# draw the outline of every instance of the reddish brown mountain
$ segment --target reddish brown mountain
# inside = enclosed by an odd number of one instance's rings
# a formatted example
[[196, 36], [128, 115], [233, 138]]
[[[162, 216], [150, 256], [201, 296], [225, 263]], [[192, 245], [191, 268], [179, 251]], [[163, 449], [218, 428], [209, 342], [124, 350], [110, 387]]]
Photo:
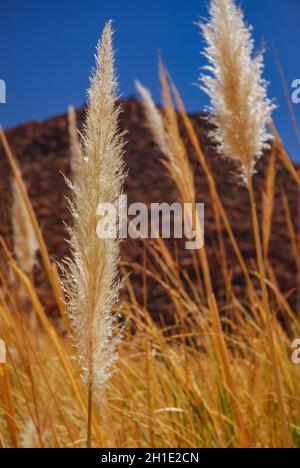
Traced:
[[[53, 259], [60, 260], [67, 252], [64, 223], [70, 221], [65, 199], [67, 192], [64, 180], [61, 173], [69, 174], [69, 149], [68, 128], [66, 114], [41, 123], [31, 122], [6, 132], [9, 142], [19, 162], [50, 253]], [[126, 190], [130, 201], [149, 202], [173, 202], [179, 199], [176, 189], [159, 161], [162, 157], [145, 126], [141, 106], [136, 100], [130, 99], [124, 102], [124, 112], [121, 119], [121, 126], [128, 130], [126, 153], [126, 163], [128, 170]], [[217, 155], [208, 137], [209, 126], [205, 118], [195, 114], [192, 118], [213, 171], [219, 192], [245, 259], [250, 268], [255, 255], [250, 218], [247, 190], [238, 184], [232, 166]], [[276, 197], [270, 248], [271, 263], [282, 290], [295, 302], [297, 283], [297, 269], [282, 203], [282, 191], [287, 194], [293, 219], [298, 233], [299, 205], [299, 194], [290, 176], [278, 160], [277, 165]], [[206, 179], [190, 147], [190, 157], [195, 170], [198, 201], [206, 204], [206, 220], [205, 227], [206, 241], [215, 289], [222, 300], [224, 288], [218, 256], [215, 247], [217, 236]], [[2, 151], [0, 149], [0, 201], [1, 233], [6, 239], [10, 237], [9, 212], [11, 201], [10, 184], [11, 174]], [[168, 298], [159, 286], [152, 283], [149, 292], [149, 304], [153, 312], [164, 312], [168, 307]], [[123, 257], [131, 262], [141, 263], [142, 249], [138, 241], [129, 241], [122, 244]], [[243, 292], [243, 278], [229, 241], [226, 239], [229, 262], [235, 285]], [[261, 195], [264, 185], [268, 155], [258, 163], [258, 173], [255, 178], [258, 206], [260, 206]], [[47, 308], [52, 310], [54, 306], [41, 272], [38, 274], [41, 297]], [[190, 254], [183, 254], [182, 264], [193, 277], [193, 268]], [[141, 298], [140, 278], [133, 274], [132, 278], [139, 298]], [[83, 118], [82, 110], [78, 115], [79, 123]]]

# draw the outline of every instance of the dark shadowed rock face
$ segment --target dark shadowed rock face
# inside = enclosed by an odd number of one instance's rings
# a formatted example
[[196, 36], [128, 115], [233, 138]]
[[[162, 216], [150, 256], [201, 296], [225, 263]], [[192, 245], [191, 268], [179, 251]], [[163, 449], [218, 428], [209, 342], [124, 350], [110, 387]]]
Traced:
[[[54, 260], [59, 260], [68, 252], [64, 223], [69, 223], [70, 219], [65, 198], [67, 191], [62, 173], [69, 175], [69, 148], [68, 127], [66, 114], [42, 123], [32, 122], [10, 130], [7, 134], [9, 142], [19, 162], [51, 256]], [[124, 109], [121, 119], [121, 127], [128, 130], [125, 161], [128, 171], [125, 189], [130, 202], [173, 202], [178, 200], [178, 194], [160, 161], [162, 156], [145, 126], [141, 106], [135, 99], [129, 99], [123, 103]], [[192, 119], [199, 135], [203, 148], [212, 168], [220, 195], [244, 257], [251, 269], [255, 255], [251, 226], [247, 190], [238, 183], [232, 165], [217, 155], [208, 137], [209, 124], [202, 115], [193, 115]], [[290, 300], [295, 303], [297, 283], [297, 270], [282, 202], [282, 191], [286, 192], [295, 226], [298, 232], [299, 206], [299, 194], [289, 175], [278, 160], [277, 167], [276, 196], [270, 250], [271, 265], [282, 291], [290, 296]], [[207, 182], [192, 150], [188, 144], [190, 157], [194, 168], [197, 191], [197, 202], [205, 202], [205, 226], [206, 242], [215, 290], [222, 301], [224, 298], [224, 284], [219, 263], [220, 259], [216, 252], [217, 234]], [[0, 214], [1, 220], [0, 231], [7, 241], [11, 236], [9, 214], [11, 203], [11, 195], [10, 188], [11, 174], [2, 151], [0, 150]], [[154, 314], [171, 313], [167, 294], [156, 284], [152, 282], [149, 291], [149, 307]], [[122, 243], [122, 256], [127, 261], [141, 264], [143, 249], [138, 241], [130, 240]], [[238, 265], [224, 229], [230, 271], [237, 289], [243, 294], [243, 276]], [[55, 307], [42, 271], [37, 271], [37, 282], [42, 300], [48, 311], [54, 312]], [[258, 205], [260, 209], [261, 194], [264, 184], [268, 155], [259, 162], [255, 183]], [[182, 264], [193, 279], [195, 275], [192, 264], [192, 256], [181, 249]], [[141, 280], [138, 274], [132, 274], [131, 278], [139, 300], [141, 300]], [[78, 114], [78, 122], [82, 122], [85, 113], [81, 110]]]

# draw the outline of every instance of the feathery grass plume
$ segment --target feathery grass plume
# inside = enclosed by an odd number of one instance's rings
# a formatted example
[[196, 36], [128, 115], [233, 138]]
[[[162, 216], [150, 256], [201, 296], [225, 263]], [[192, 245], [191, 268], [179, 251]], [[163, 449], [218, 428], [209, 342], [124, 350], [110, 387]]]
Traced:
[[161, 80], [164, 105], [164, 110], [163, 115], [158, 109], [153, 100], [150, 92], [137, 81], [136, 86], [142, 98], [142, 102], [148, 127], [152, 134], [156, 143], [166, 158], [162, 162], [168, 171], [176, 185], [180, 194], [183, 203], [187, 203], [192, 204], [193, 208], [189, 216], [189, 223], [195, 228], [197, 228], [197, 235], [201, 245], [203, 241], [200, 223], [195, 208], [195, 192], [194, 177], [185, 146], [181, 136], [178, 121], [178, 117], [174, 107], [171, 93], [169, 88], [168, 75], [163, 63], [160, 63], [160, 76]]
[[165, 103], [164, 114], [162, 115], [156, 106], [149, 91], [137, 81], [136, 86], [141, 96], [148, 127], [156, 143], [162, 152], [167, 157], [162, 162], [169, 172], [175, 182], [184, 202], [190, 203], [195, 201], [194, 196], [194, 180], [192, 171], [190, 167], [185, 147], [181, 138], [176, 113], [174, 109], [172, 99], [169, 91], [167, 79], [167, 73], [162, 63], [160, 69], [163, 91], [164, 105]]
[[199, 23], [207, 44], [204, 53], [210, 64], [207, 68], [211, 75], [202, 76], [203, 88], [210, 97], [212, 105], [212, 118], [216, 126], [214, 135], [220, 150], [227, 156], [239, 164], [242, 176], [248, 188], [257, 258], [259, 275], [262, 297], [262, 318], [267, 325], [268, 339], [276, 392], [281, 422], [282, 439], [286, 448], [291, 446], [289, 429], [286, 414], [283, 390], [273, 327], [273, 319], [266, 282], [266, 275], [262, 244], [253, 185], [253, 177], [256, 159], [260, 157], [268, 144], [270, 137], [266, 129], [271, 119], [271, 115], [274, 105], [267, 97], [267, 82], [262, 78], [263, 64], [263, 58], [262, 53], [253, 58], [254, 42], [251, 36], [251, 28], [246, 26], [242, 12], [235, 4], [233, 0], [211, 0], [210, 9], [210, 20], [205, 24]]
[[77, 124], [76, 110], [73, 106], [69, 106], [68, 111], [68, 125], [69, 131], [70, 149], [71, 165], [72, 179], [73, 181], [77, 174], [80, 167], [81, 159], [81, 146], [78, 133]]
[[13, 203], [11, 213], [11, 217], [13, 232], [14, 252], [18, 263], [21, 269], [27, 274], [31, 274], [36, 262], [36, 257], [38, 249], [38, 245], [34, 230], [27, 210], [15, 180], [12, 181]]
[[254, 56], [254, 42], [251, 36], [251, 28], [245, 24], [243, 13], [235, 4], [233, 0], [212, 0], [209, 9], [210, 17], [207, 23], [199, 22], [206, 44], [204, 54], [210, 64], [204, 68], [211, 74], [203, 74], [200, 79], [202, 83], [201, 88], [207, 93], [211, 100], [210, 112], [216, 128], [212, 133], [221, 153], [235, 161], [240, 167], [242, 176], [247, 185], [255, 169], [255, 161], [263, 155], [263, 150], [268, 147], [271, 136], [265, 128], [271, 119], [271, 114], [276, 106], [267, 98], [267, 83], [262, 76], [264, 66], [262, 52]]
[[123, 146], [123, 135], [119, 130], [119, 120], [120, 108], [116, 103], [118, 96], [118, 86], [115, 73], [114, 60], [112, 22], [105, 25], [102, 37], [97, 47], [96, 68], [91, 78], [86, 121], [83, 133], [83, 156], [80, 169], [74, 182], [68, 182], [73, 193], [70, 207], [74, 220], [74, 226], [69, 231], [72, 254], [65, 262], [65, 277], [64, 286], [67, 296], [68, 307], [74, 330], [75, 340], [84, 380], [88, 385], [90, 398], [102, 391], [111, 373], [110, 368], [116, 357], [116, 347], [121, 337], [118, 316], [112, 310], [118, 300], [121, 284], [118, 280], [119, 240], [98, 238], [96, 230], [98, 221], [97, 210], [100, 203], [115, 203], [121, 194], [124, 179]]
[[153, 100], [152, 96], [149, 90], [145, 87], [137, 80], [136, 83], [136, 88], [142, 98], [142, 102], [145, 114], [148, 127], [151, 132], [154, 139], [156, 143], [164, 155], [169, 158], [171, 150], [168, 141], [165, 129], [164, 124], [163, 118], [161, 114]]

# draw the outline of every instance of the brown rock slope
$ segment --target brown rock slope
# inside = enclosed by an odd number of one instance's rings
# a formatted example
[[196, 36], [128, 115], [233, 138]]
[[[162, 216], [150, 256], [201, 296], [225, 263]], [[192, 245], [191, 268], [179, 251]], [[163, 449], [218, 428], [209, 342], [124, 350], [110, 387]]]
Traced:
[[[66, 254], [68, 247], [64, 239], [66, 235], [64, 225], [69, 219], [65, 198], [67, 191], [61, 172], [69, 175], [69, 142], [66, 114], [42, 123], [32, 122], [7, 131], [8, 140], [19, 162], [51, 256], [54, 260], [59, 260]], [[128, 142], [126, 150], [126, 163], [128, 170], [126, 189], [130, 202], [173, 202], [179, 199], [176, 189], [160, 163], [161, 155], [144, 124], [143, 113], [140, 105], [134, 98], [124, 102], [124, 112], [121, 119], [121, 125], [128, 130]], [[231, 165], [216, 155], [208, 136], [208, 124], [203, 116], [195, 114], [192, 118], [213, 171], [219, 192], [244, 257], [250, 268], [255, 255], [254, 246], [250, 223], [247, 190], [238, 184]], [[277, 165], [276, 196], [270, 250], [270, 256], [273, 268], [282, 291], [295, 303], [297, 284], [297, 269], [282, 201], [282, 191], [286, 192], [295, 227], [298, 233], [299, 205], [299, 194], [290, 176], [278, 160]], [[215, 247], [217, 236], [206, 179], [190, 147], [190, 155], [195, 171], [198, 201], [206, 204], [206, 221], [205, 225], [206, 241], [215, 289], [220, 298], [224, 298], [224, 286], [219, 261]], [[10, 182], [11, 174], [1, 148], [0, 153], [0, 232], [7, 240], [10, 236], [9, 211], [11, 203]], [[159, 286], [152, 284], [149, 290], [149, 307], [155, 313], [169, 311], [167, 296]], [[226, 239], [227, 250], [231, 273], [236, 286], [243, 295], [243, 276], [235, 258], [230, 242]], [[139, 242], [131, 240], [122, 244], [123, 257], [131, 262], [141, 263], [142, 250]], [[259, 164], [255, 183], [259, 208], [265, 179], [267, 156]], [[55, 308], [41, 271], [38, 273], [38, 281], [43, 302], [49, 311]], [[193, 276], [191, 256], [182, 252], [184, 268]], [[132, 279], [139, 299], [141, 297], [140, 276], [133, 274]], [[79, 112], [78, 119], [82, 122], [83, 112]]]

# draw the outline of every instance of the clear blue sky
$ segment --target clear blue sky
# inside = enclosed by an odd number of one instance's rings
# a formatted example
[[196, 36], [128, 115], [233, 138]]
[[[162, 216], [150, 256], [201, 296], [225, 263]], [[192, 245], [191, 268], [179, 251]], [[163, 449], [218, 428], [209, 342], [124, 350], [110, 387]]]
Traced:
[[[206, 13], [207, 0], [0, 0], [0, 78], [7, 82], [7, 105], [0, 105], [0, 121], [5, 128], [30, 120], [40, 120], [64, 112], [70, 103], [80, 107], [85, 101], [89, 72], [93, 64], [94, 48], [106, 20], [113, 18], [116, 31], [117, 64], [123, 97], [135, 94], [134, 81], [137, 77], [152, 90], [155, 98], [159, 101], [160, 94], [157, 76], [157, 56], [160, 51], [185, 101], [187, 108], [192, 111], [201, 111], [207, 103], [206, 97], [192, 84], [196, 82], [199, 68], [204, 64], [200, 54], [201, 40], [194, 22]], [[247, 19], [254, 27], [257, 47], [264, 41], [266, 49], [266, 78], [271, 82], [270, 96], [276, 98], [279, 107], [274, 116], [286, 145], [293, 158], [300, 161], [300, 150], [293, 132], [286, 102], [276, 67], [273, 46], [280, 57], [289, 85], [295, 79], [300, 78], [299, 30], [300, 22], [300, 0], [241, 0]], [[294, 107], [300, 123], [300, 105]]]

